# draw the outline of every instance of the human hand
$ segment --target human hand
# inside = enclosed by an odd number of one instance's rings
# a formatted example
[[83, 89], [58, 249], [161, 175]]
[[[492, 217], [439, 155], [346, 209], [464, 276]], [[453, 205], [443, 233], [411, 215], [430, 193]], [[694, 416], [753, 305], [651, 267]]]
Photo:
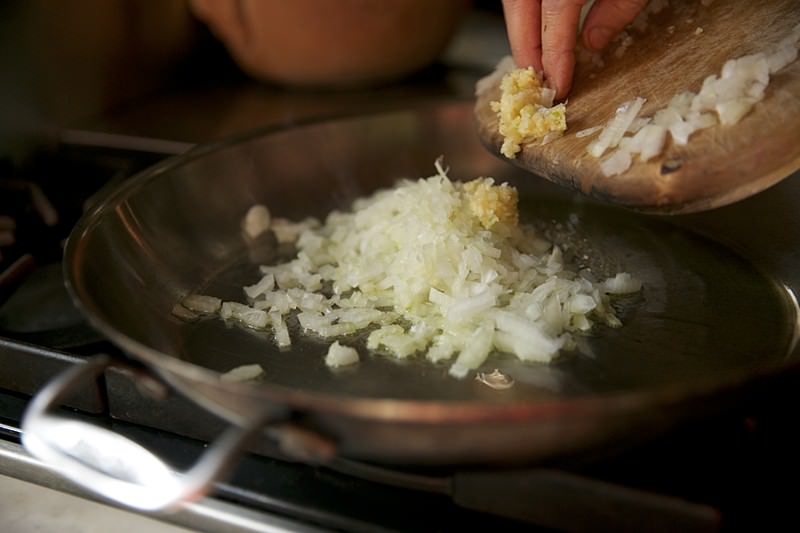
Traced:
[[[571, 88], [575, 62], [574, 49], [576, 44], [581, 10], [588, 0], [503, 0], [503, 8], [511, 51], [517, 65], [521, 67], [532, 66], [539, 71], [543, 71], [549, 86], [555, 89], [557, 99], [564, 99]], [[596, 0], [585, 19], [582, 32], [582, 40], [584, 47], [591, 51], [600, 51], [647, 5], [647, 0]]]

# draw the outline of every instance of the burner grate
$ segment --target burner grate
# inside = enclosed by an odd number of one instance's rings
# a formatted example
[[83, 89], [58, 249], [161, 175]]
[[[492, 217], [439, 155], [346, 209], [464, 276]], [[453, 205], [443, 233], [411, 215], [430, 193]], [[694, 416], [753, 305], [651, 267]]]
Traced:
[[[0, 160], [0, 369], [0, 388], [30, 396], [67, 367], [82, 363], [86, 356], [116, 350], [101, 335], [88, 325], [71, 300], [65, 288], [61, 262], [67, 237], [81, 215], [107, 190], [133, 174], [164, 158], [165, 154], [92, 146], [61, 145], [56, 148], [40, 150], [15, 167], [9, 160]], [[99, 388], [92, 388], [71, 401], [70, 406], [94, 413], [106, 411], [104, 396]]]

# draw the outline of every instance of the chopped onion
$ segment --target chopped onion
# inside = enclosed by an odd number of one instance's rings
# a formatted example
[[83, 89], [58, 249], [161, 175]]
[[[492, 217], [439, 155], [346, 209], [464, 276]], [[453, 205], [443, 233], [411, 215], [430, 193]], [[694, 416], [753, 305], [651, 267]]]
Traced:
[[171, 312], [173, 315], [182, 320], [189, 322], [197, 320], [199, 318], [198, 314], [188, 309], [180, 304], [175, 304], [172, 309]]
[[641, 290], [641, 281], [635, 278], [628, 273], [618, 273], [614, 278], [610, 278], [604, 281], [602, 285], [606, 293], [613, 294], [627, 294], [637, 292]]
[[679, 145], [686, 145], [693, 130], [691, 125], [688, 123], [681, 117], [672, 122], [668, 127], [673, 142]]
[[218, 312], [222, 303], [220, 299], [212, 296], [196, 294], [185, 296], [181, 304], [186, 308], [197, 313], [206, 314], [214, 314]]
[[467, 341], [466, 344], [449, 370], [450, 375], [459, 378], [464, 378], [467, 374], [469, 370], [477, 368], [486, 360], [493, 347], [493, 343], [494, 325], [488, 320], [479, 325], [474, 331]]
[[[694, 132], [720, 124], [726, 126], [736, 124], [764, 97], [770, 76], [797, 59], [798, 54], [797, 45], [800, 40], [800, 24], [771, 51], [753, 54], [730, 60], [723, 65], [719, 77], [713, 74], [706, 77], [699, 92], [684, 91], [674, 96], [667, 107], [656, 112], [651, 125], [648, 117], [631, 119], [627, 115], [631, 102], [624, 103], [596, 140], [589, 144], [588, 151], [598, 159], [608, 149], [620, 146], [610, 157], [600, 163], [601, 171], [607, 176], [619, 174], [630, 168], [632, 154], [639, 153], [641, 161], [647, 161], [660, 154], [666, 141], [665, 132], [669, 131], [672, 141], [677, 145], [686, 145]], [[621, 130], [622, 124], [629, 120], [626, 130]], [[636, 133], [633, 137], [624, 137], [626, 132]], [[643, 133], [649, 126], [656, 126]]]
[[434, 363], [450, 359], [457, 349], [454, 343], [449, 341], [446, 337], [442, 336], [436, 338], [426, 354], [426, 358], [430, 361]]
[[278, 243], [293, 243], [298, 240], [299, 236], [308, 229], [319, 227], [319, 221], [313, 218], [308, 218], [301, 222], [296, 222], [283, 218], [274, 218], [270, 227], [275, 235]]
[[652, 118], [648, 117], [638, 117], [632, 121], [627, 130], [627, 132], [635, 134], [639, 131], [645, 126], [651, 123]]
[[718, 124], [716, 117], [711, 113], [705, 113], [693, 111], [689, 111], [686, 121], [691, 127], [695, 131], [708, 128]]
[[478, 295], [461, 299], [447, 309], [446, 314], [448, 320], [459, 321], [465, 321], [482, 314], [495, 307], [498, 296], [489, 290], [487, 290]]
[[645, 162], [658, 155], [662, 152], [666, 139], [667, 130], [662, 126], [651, 124], [646, 126], [641, 130], [642, 136], [642, 143], [639, 152], [640, 159]]
[[594, 297], [588, 294], [577, 294], [572, 298], [571, 298], [568, 305], [568, 309], [570, 313], [585, 315], [597, 307], [597, 303]]
[[258, 204], [251, 207], [246, 214], [242, 221], [242, 228], [244, 232], [249, 238], [253, 239], [259, 236], [270, 228], [271, 216], [269, 211], [266, 206]]
[[721, 125], [729, 125], [736, 124], [741, 118], [747, 114], [756, 102], [751, 98], [742, 97], [737, 99], [718, 102], [715, 106], [715, 110], [718, 114]]
[[494, 314], [497, 331], [511, 336], [517, 348], [521, 348], [520, 344], [525, 347], [522, 354], [515, 352], [521, 359], [526, 360], [530, 358], [532, 354], [537, 354], [536, 360], [541, 360], [540, 356], [550, 358], [563, 346], [563, 341], [548, 337], [536, 324], [512, 313], [499, 311]]
[[221, 381], [226, 382], [239, 382], [255, 380], [263, 376], [264, 372], [263, 368], [258, 364], [252, 364], [248, 365], [244, 365], [236, 367], [220, 376]]
[[268, 322], [268, 316], [265, 311], [253, 308], [237, 302], [223, 302], [220, 309], [220, 316], [225, 320], [236, 320], [249, 327], [257, 329], [262, 329], [266, 327]]
[[589, 144], [587, 149], [591, 155], [597, 158], [601, 157], [609, 148], [613, 148], [617, 146], [632, 123], [636, 118], [646, 100], [638, 96], [632, 100], [624, 103], [618, 107], [615, 115], [605, 127], [598, 139]]
[[281, 348], [287, 348], [291, 346], [291, 339], [286, 322], [284, 321], [283, 316], [279, 311], [269, 311], [268, 316], [269, 322], [273, 329], [277, 345]]
[[604, 126], [596, 126], [588, 128], [579, 131], [574, 135], [578, 138], [581, 138], [592, 135], [597, 132], [602, 130]]
[[605, 176], [611, 176], [620, 174], [626, 171], [632, 164], [632, 159], [630, 151], [622, 149], [617, 149], [609, 157], [600, 163], [601, 170]]
[[257, 283], [251, 286], [244, 287], [244, 291], [249, 298], [254, 299], [263, 294], [272, 290], [275, 284], [275, 278], [273, 274], [267, 274]]
[[[595, 284], [566, 270], [561, 249], [543, 241], [531, 228], [517, 224], [517, 191], [485, 177], [468, 183], [450, 181], [440, 161], [435, 162], [437, 174], [426, 179], [405, 182], [354, 202], [352, 212], [332, 212], [321, 227], [306, 228], [296, 240], [297, 257], [285, 263], [260, 268], [264, 278], [246, 289], [253, 306], [225, 302], [219, 315], [262, 329], [270, 326], [280, 347], [291, 345], [286, 319], [293, 314], [304, 332], [332, 340], [371, 328], [365, 347], [401, 358], [423, 355], [434, 363], [453, 360], [449, 374], [459, 378], [480, 367], [493, 351], [507, 351], [526, 361], [548, 362], [564, 347], [574, 345], [570, 335], [590, 330], [594, 318], [610, 324], [616, 321], [603, 285]], [[337, 345], [333, 353], [346, 348]]]
[[685, 116], [689, 113], [695, 94], [690, 91], [684, 91], [673, 96], [668, 107], [669, 109], [673, 109], [675, 111], [681, 116]]
[[774, 74], [797, 59], [798, 54], [797, 43], [800, 31], [800, 25], [795, 28], [791, 35], [781, 41], [777, 48], [770, 54], [766, 57], [770, 74]]
[[326, 355], [325, 360], [326, 365], [334, 368], [352, 365], [359, 362], [359, 355], [356, 349], [346, 346], [341, 345], [338, 341], [331, 344]]

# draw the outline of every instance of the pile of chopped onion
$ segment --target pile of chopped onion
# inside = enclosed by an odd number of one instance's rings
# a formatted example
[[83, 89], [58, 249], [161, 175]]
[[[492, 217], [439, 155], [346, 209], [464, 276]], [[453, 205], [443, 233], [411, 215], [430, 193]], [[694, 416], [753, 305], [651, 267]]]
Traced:
[[[432, 362], [451, 361], [449, 374], [461, 378], [482, 364], [492, 352], [508, 352], [526, 361], [549, 362], [563, 348], [574, 347], [573, 333], [587, 332], [597, 319], [613, 326], [621, 325], [609, 303], [609, 295], [640, 291], [641, 283], [626, 273], [596, 284], [565, 268], [561, 250], [540, 239], [531, 228], [517, 224], [517, 190], [484, 177], [468, 183], [452, 182], [437, 160], [437, 173], [429, 178], [405, 182], [354, 202], [351, 212], [333, 211], [322, 226], [308, 224], [296, 240], [297, 255], [291, 262], [261, 267], [262, 279], [243, 289], [249, 303], [223, 302], [219, 315], [254, 328], [272, 330], [279, 347], [292, 345], [286, 322], [296, 320], [306, 334], [333, 340], [365, 330], [370, 331], [365, 347], [401, 358], [422, 354]], [[334, 367], [357, 362], [357, 351], [334, 343], [325, 358]]]
[[[718, 125], [728, 126], [735, 124], [750, 111], [755, 104], [763, 99], [771, 76], [795, 60], [798, 55], [797, 45], [800, 40], [800, 24], [772, 50], [745, 56], [727, 61], [723, 66], [720, 75], [708, 75], [698, 93], [687, 91], [675, 95], [668, 106], [658, 111], [651, 117], [638, 117], [645, 99], [638, 97], [619, 106], [614, 116], [601, 131], [599, 137], [588, 145], [587, 150], [593, 157], [600, 158], [609, 150], [614, 150], [600, 165], [605, 176], [619, 175], [629, 169], [636, 154], [643, 163], [662, 153], [668, 135], [676, 145], [686, 145], [694, 132]], [[578, 137], [590, 135], [589, 129], [576, 132]]]

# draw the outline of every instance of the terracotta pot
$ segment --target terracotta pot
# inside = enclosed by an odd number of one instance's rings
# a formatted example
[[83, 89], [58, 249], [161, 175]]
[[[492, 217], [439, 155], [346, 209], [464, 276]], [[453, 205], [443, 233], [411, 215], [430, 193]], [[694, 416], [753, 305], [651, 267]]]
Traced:
[[444, 49], [469, 5], [469, 0], [190, 0], [194, 13], [208, 25], [243, 69], [254, 77], [289, 85], [322, 86], [346, 86], [372, 84], [399, 78], [431, 64]]

